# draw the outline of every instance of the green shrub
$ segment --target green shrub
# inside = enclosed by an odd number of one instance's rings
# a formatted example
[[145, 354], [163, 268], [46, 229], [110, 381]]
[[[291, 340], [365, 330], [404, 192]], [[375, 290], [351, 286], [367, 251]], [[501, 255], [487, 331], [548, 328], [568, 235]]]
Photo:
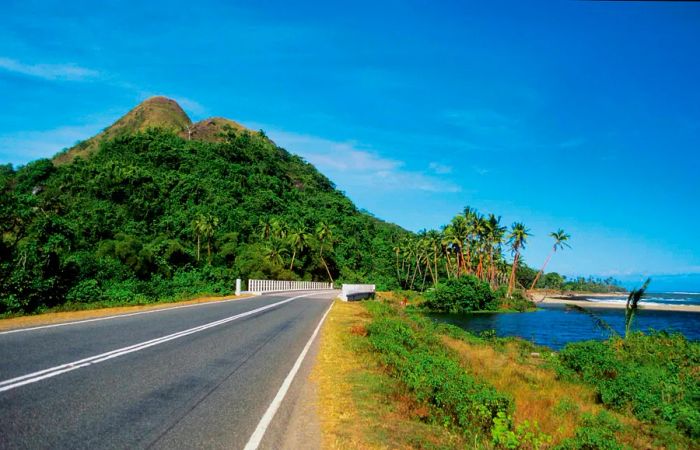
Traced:
[[426, 293], [426, 301], [424, 304], [428, 309], [439, 312], [459, 313], [472, 311], [489, 310], [495, 310], [498, 306], [493, 293], [488, 284], [474, 276], [468, 275], [463, 277], [449, 279], [438, 284], [437, 286]]
[[615, 433], [621, 430], [622, 426], [611, 414], [605, 411], [601, 411], [598, 415], [586, 414], [582, 416], [582, 423], [577, 429], [574, 437], [566, 439], [559, 444], [555, 449], [562, 450], [617, 450], [625, 448], [615, 439]]
[[431, 328], [422, 327], [420, 323], [398, 317], [391, 307], [377, 302], [368, 302], [367, 306], [374, 319], [368, 327], [368, 335], [370, 343], [394, 377], [401, 381], [414, 395], [419, 402], [427, 402], [435, 406], [438, 416], [433, 417], [447, 425], [455, 425], [466, 430], [475, 428], [486, 431], [490, 430], [499, 412], [510, 413], [513, 407], [511, 399], [500, 393], [491, 386], [478, 381], [466, 373], [459, 363], [453, 359], [432, 332]]
[[536, 309], [536, 305], [520, 290], [516, 290], [512, 292], [510, 297], [507, 296], [507, 286], [502, 286], [496, 290], [494, 294], [500, 309], [512, 310], [522, 312]]
[[97, 302], [103, 300], [103, 294], [101, 289], [97, 280], [91, 279], [80, 281], [77, 285], [70, 289], [66, 296], [69, 303], [86, 303]]
[[618, 338], [605, 341], [590, 341], [568, 344], [559, 354], [560, 376], [577, 378], [594, 386], [602, 403], [616, 411], [630, 411], [639, 419], [647, 422], [672, 425], [677, 431], [693, 439], [700, 437], [700, 380], [696, 370], [700, 363], [700, 343], [687, 341], [681, 334], [654, 333], [647, 335], [634, 333], [624, 340]]

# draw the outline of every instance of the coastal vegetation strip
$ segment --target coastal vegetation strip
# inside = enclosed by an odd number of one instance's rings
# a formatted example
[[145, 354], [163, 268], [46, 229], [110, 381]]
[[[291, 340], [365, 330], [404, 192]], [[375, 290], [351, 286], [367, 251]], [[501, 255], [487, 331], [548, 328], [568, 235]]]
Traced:
[[[386, 402], [387, 411], [405, 411], [407, 404], [413, 405], [413, 414], [402, 414], [400, 422], [420, 424], [424, 431], [442, 428], [442, 434], [431, 434], [431, 448], [449, 447], [463, 441], [476, 448], [693, 448], [698, 446], [698, 349], [700, 344], [687, 341], [679, 335], [631, 333], [629, 337], [567, 345], [560, 354], [516, 338], [496, 338], [490, 333], [478, 336], [449, 325], [437, 324], [425, 318], [411, 305], [415, 297], [405, 304], [406, 294], [382, 294], [379, 301], [345, 304], [324, 331], [317, 373], [324, 377], [327, 420], [324, 435], [334, 448], [362, 447], [371, 441], [380, 446], [422, 448], [427, 441], [402, 441], [397, 429], [385, 425], [387, 417], [377, 413], [375, 402]], [[392, 387], [363, 396], [352, 395], [378, 384]], [[366, 434], [374, 427], [381, 429], [376, 440]]]

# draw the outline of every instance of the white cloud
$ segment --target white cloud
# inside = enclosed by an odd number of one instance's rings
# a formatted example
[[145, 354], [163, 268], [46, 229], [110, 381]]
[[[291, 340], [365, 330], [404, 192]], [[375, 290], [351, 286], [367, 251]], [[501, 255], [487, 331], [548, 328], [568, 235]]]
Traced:
[[448, 174], [452, 172], [454, 167], [436, 162], [431, 162], [429, 165], [429, 169], [436, 174]]
[[49, 80], [81, 81], [95, 78], [100, 74], [97, 71], [72, 64], [25, 64], [13, 59], [0, 57], [0, 69], [12, 72], [44, 79]]
[[4, 135], [0, 135], [0, 163], [10, 162], [15, 165], [20, 164], [25, 164], [30, 161], [40, 158], [49, 158], [65, 148], [73, 146], [76, 142], [90, 137], [98, 133], [104, 126], [105, 122], [95, 123], [77, 126], [68, 126], [42, 131], [22, 131]]
[[431, 192], [457, 192], [461, 190], [459, 186], [440, 177], [404, 168], [404, 162], [382, 156], [373, 150], [353, 141], [336, 141], [316, 136], [293, 133], [275, 129], [259, 124], [248, 124], [252, 129], [262, 128], [280, 146], [301, 156], [314, 165], [343, 189], [349, 186], [380, 191], [395, 190], [415, 190]]

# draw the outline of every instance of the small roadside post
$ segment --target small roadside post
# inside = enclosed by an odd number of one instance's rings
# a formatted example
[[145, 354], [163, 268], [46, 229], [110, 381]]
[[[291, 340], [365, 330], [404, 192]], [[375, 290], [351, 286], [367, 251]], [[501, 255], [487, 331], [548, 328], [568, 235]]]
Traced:
[[241, 294], [241, 280], [239, 277], [237, 280], [236, 278], [235, 293], [236, 296], [240, 296]]

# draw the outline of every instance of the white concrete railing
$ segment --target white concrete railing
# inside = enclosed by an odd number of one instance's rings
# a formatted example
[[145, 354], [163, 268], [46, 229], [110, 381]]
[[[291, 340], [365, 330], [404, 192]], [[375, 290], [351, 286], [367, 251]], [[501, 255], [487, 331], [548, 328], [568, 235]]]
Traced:
[[363, 284], [342, 284], [342, 291], [340, 295], [340, 298], [345, 301], [363, 298], [371, 297], [375, 292], [375, 285]]
[[322, 282], [300, 281], [270, 280], [252, 280], [248, 280], [248, 291], [258, 293], [280, 291], [311, 290], [320, 290], [333, 289], [332, 283]]

